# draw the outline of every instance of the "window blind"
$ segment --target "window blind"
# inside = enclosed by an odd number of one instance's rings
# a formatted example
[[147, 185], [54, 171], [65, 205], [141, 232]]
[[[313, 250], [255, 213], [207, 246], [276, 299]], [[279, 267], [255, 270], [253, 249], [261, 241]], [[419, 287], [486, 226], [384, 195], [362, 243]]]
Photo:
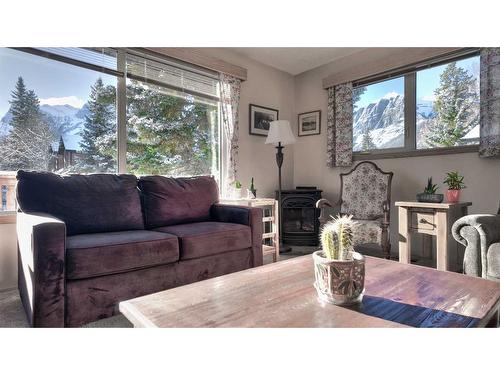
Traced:
[[199, 69], [197, 69], [174, 62], [170, 63], [162, 62], [139, 55], [127, 53], [126, 62], [126, 73], [127, 77], [144, 82], [175, 89], [185, 92], [185, 93], [212, 98], [218, 98], [218, 80], [216, 74]]

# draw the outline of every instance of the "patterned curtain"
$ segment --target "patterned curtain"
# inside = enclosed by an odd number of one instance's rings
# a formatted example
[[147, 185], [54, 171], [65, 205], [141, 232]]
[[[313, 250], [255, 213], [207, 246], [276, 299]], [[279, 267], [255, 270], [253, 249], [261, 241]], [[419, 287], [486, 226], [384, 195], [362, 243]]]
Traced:
[[226, 153], [226, 159], [225, 193], [229, 188], [236, 178], [237, 170], [238, 141], [239, 127], [239, 104], [241, 88], [241, 80], [232, 76], [220, 72], [220, 91], [221, 109], [222, 125], [227, 147], [225, 147]]
[[500, 156], [500, 48], [485, 48], [481, 50], [480, 65], [480, 136], [479, 157], [485, 157]]
[[327, 125], [327, 164], [329, 167], [344, 166], [352, 166], [352, 137], [353, 117], [352, 88], [352, 83], [346, 83], [328, 88], [328, 102]]

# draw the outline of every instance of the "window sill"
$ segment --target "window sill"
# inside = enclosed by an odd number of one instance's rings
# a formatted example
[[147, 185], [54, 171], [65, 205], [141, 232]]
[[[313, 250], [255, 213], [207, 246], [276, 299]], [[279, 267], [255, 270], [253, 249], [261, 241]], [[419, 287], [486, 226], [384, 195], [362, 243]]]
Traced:
[[447, 148], [431, 149], [414, 150], [402, 151], [379, 151], [371, 153], [363, 153], [359, 152], [353, 153], [353, 161], [372, 160], [381, 159], [404, 158], [411, 157], [430, 156], [451, 154], [466, 153], [476, 153], [480, 150], [478, 145], [473, 145], [471, 146], [463, 146]]
[[3, 224], [15, 224], [16, 222], [16, 212], [12, 211], [10, 212], [4, 212], [0, 213], [0, 225]]

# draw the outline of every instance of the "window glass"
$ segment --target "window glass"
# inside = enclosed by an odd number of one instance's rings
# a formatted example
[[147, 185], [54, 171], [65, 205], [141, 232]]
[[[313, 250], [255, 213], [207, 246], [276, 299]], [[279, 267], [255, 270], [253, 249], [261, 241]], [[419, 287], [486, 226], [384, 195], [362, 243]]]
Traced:
[[116, 77], [30, 54], [2, 47], [0, 51], [0, 77], [2, 84], [0, 88], [0, 171], [15, 171], [19, 169], [40, 170], [63, 172], [115, 172], [117, 151], [116, 140]]
[[479, 55], [469, 58], [423, 70], [417, 72], [416, 79], [417, 104], [416, 109], [416, 144], [419, 149], [460, 146], [473, 144], [477, 144], [479, 140]]
[[213, 174], [217, 179], [219, 175], [219, 140], [218, 101], [184, 93], [176, 90], [131, 79], [127, 79], [127, 168], [128, 172], [138, 174], [156, 174], [172, 176], [189, 176]]
[[404, 77], [396, 78], [356, 88], [353, 91], [353, 151], [368, 151], [380, 149], [388, 149], [404, 147], [405, 132], [404, 121]]

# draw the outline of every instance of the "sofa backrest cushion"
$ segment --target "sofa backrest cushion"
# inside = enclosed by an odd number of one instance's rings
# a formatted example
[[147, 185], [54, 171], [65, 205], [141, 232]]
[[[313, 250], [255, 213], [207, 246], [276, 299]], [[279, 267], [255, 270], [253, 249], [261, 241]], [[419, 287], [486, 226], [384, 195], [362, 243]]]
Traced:
[[68, 235], [114, 231], [144, 229], [144, 223], [141, 208], [140, 195], [137, 185], [137, 178], [132, 175], [100, 174], [63, 176], [47, 172], [29, 172], [20, 170], [17, 174], [17, 199], [20, 210], [24, 212], [43, 212], [56, 217], [65, 222]]
[[161, 176], [144, 176], [139, 179], [139, 188], [142, 194], [145, 223], [147, 228], [151, 228], [190, 222], [206, 221], [210, 219], [210, 208], [213, 204], [218, 202], [218, 187], [216, 181], [212, 176], [203, 176], [182, 178], [172, 178]]

